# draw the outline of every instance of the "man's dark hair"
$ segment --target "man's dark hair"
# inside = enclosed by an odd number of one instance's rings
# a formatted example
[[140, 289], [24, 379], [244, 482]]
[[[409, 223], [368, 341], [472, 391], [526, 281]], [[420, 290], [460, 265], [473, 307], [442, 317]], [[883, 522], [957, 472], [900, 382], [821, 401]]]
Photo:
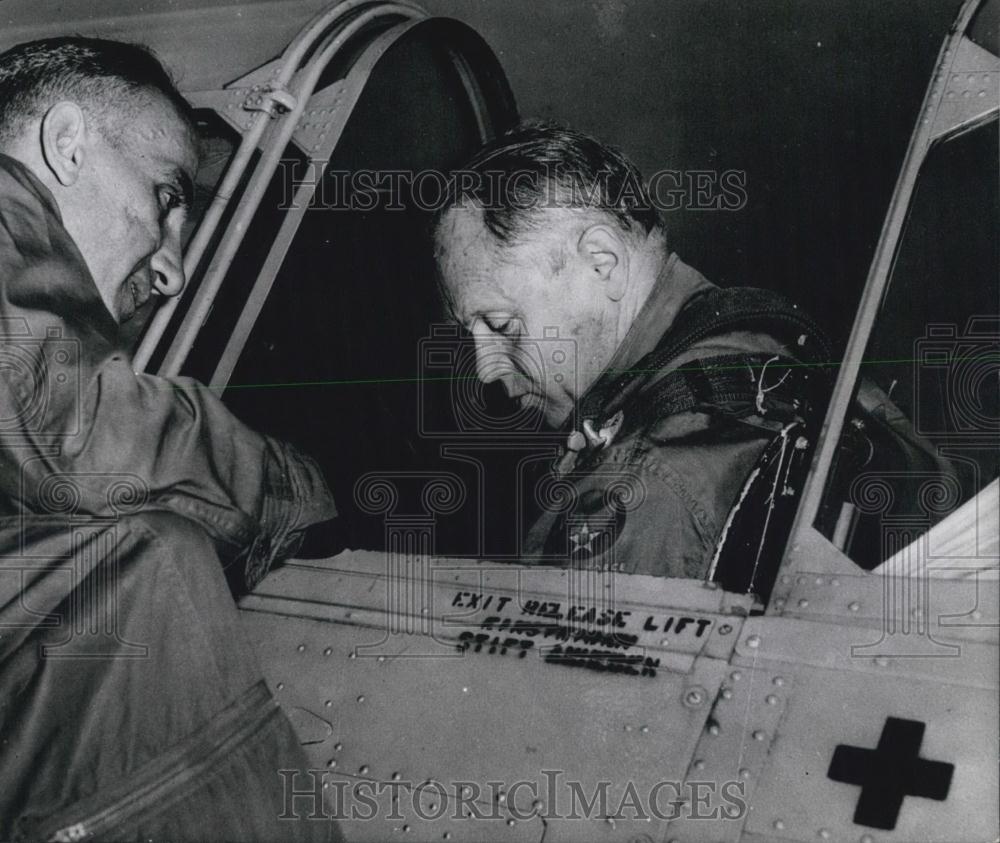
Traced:
[[58, 37], [23, 43], [0, 54], [0, 143], [18, 136], [27, 121], [42, 117], [51, 106], [62, 100], [76, 101], [98, 124], [109, 142], [116, 142], [120, 135], [119, 127], [149, 104], [149, 94], [154, 91], [164, 97], [189, 127], [193, 125], [192, 110], [161, 63], [148, 48], [135, 44], [84, 37]]
[[662, 224], [660, 213], [653, 203], [641, 174], [634, 164], [618, 150], [585, 134], [551, 122], [532, 122], [519, 125], [486, 145], [455, 175], [450, 192], [437, 217], [437, 223], [450, 208], [469, 205], [483, 209], [483, 223], [500, 244], [510, 244], [526, 233], [545, 226], [540, 210], [554, 207], [601, 211], [615, 219], [624, 231], [650, 233]]

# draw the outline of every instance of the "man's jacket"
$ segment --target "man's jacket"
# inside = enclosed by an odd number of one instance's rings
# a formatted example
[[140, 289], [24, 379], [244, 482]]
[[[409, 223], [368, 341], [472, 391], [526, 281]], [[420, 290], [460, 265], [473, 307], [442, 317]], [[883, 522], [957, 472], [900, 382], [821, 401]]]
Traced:
[[294, 552], [306, 526], [335, 516], [334, 504], [316, 466], [293, 449], [244, 427], [209, 391], [192, 381], [137, 374], [79, 251], [63, 226], [52, 194], [22, 165], [0, 155], [0, 840], [326, 840], [338, 833], [334, 822], [288, 819], [282, 775], [302, 788], [307, 761], [291, 727], [262, 679], [221, 568], [228, 563], [241, 587], [253, 587], [274, 560]]
[[[702, 306], [733, 299], [671, 254], [654, 289], [603, 376], [582, 398], [577, 412], [567, 425], [567, 448], [534, 495], [547, 509], [528, 532], [527, 556], [536, 561], [557, 564], [570, 560], [623, 572], [661, 576], [703, 578], [709, 571], [723, 528], [742, 487], [764, 449], [783, 428], [774, 407], [802, 384], [793, 363], [804, 348], [789, 349], [789, 344], [816, 342], [812, 331], [802, 331], [793, 310], [786, 330], [773, 332], [752, 327], [768, 321], [731, 319], [734, 328], [727, 330], [722, 306], [705, 316], [673, 353], [669, 349], [683, 319], [695, 304]], [[778, 299], [762, 291], [749, 291], [768, 303]]]

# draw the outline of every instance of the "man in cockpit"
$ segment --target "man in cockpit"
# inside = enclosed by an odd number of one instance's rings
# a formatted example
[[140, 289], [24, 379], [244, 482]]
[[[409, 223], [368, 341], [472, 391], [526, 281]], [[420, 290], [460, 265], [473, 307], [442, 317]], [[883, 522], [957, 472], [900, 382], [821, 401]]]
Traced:
[[[699, 578], [708, 576], [729, 514], [763, 450], [803, 408], [808, 370], [795, 365], [797, 359], [824, 356], [818, 332], [796, 307], [763, 289], [720, 290], [671, 252], [660, 215], [639, 172], [620, 152], [583, 134], [550, 124], [529, 124], [488, 143], [456, 176], [449, 198], [435, 223], [435, 246], [442, 290], [453, 315], [475, 338], [479, 379], [502, 382], [509, 397], [544, 414], [547, 423], [565, 434], [563, 452], [533, 496], [553, 503], [535, 521], [521, 550], [526, 559], [554, 562], [572, 560], [632, 573]], [[575, 365], [561, 364], [544, 350], [554, 336], [574, 349]]]
[[192, 113], [157, 60], [141, 47], [96, 39], [64, 38], [21, 44], [0, 57], [0, 482], [0, 839], [325, 840], [337, 830], [331, 822], [288, 822], [282, 771], [304, 770], [306, 761], [289, 723], [278, 709], [242, 635], [222, 565], [246, 588], [260, 579], [274, 560], [293, 553], [307, 525], [334, 517], [334, 504], [314, 464], [289, 447], [245, 428], [213, 395], [192, 382], [134, 374], [121, 330], [150, 297], [175, 295], [184, 285], [180, 235], [198, 158]]

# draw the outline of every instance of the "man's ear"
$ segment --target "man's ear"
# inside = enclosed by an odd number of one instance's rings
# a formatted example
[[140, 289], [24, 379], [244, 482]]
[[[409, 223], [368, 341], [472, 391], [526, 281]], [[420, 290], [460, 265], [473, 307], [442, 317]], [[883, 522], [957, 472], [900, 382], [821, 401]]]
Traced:
[[43, 155], [47, 166], [57, 181], [64, 186], [73, 185], [78, 179], [85, 160], [87, 130], [85, 114], [75, 102], [63, 101], [51, 107], [43, 118], [41, 125], [41, 142]]
[[627, 291], [629, 274], [629, 259], [628, 250], [624, 241], [612, 227], [604, 224], [596, 224], [585, 229], [579, 238], [577, 245], [578, 253], [590, 273], [603, 285], [604, 294], [612, 301], [620, 301]]

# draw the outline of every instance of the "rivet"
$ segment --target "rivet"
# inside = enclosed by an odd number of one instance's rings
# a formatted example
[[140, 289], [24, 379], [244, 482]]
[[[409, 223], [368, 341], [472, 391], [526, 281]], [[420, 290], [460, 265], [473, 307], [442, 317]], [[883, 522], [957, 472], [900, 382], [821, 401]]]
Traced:
[[772, 694], [765, 697], [765, 702], [769, 705], [776, 705], [778, 702], [778, 697]]
[[631, 732], [633, 728], [631, 725], [626, 724], [624, 727], [624, 731], [627, 732]]
[[509, 819], [505, 823], [510, 827], [514, 827], [515, 823], [514, 819]]
[[333, 701], [329, 699], [324, 702], [324, 706], [327, 707], [332, 707], [333, 703]]
[[646, 725], [644, 725], [640, 727], [640, 732], [644, 734], [648, 734], [649, 732], [649, 727]]
[[337, 765], [337, 760], [335, 759], [331, 759], [327, 762], [327, 766], [332, 769], [336, 767]]
[[724, 688], [721, 692], [721, 696], [725, 699], [731, 699], [733, 696], [733, 691], [728, 688]]
[[853, 601], [847, 605], [850, 612], [856, 612], [860, 610], [860, 605], [857, 601]]
[[365, 700], [365, 696], [360, 694], [357, 698], [357, 702], [362, 704]]
[[779, 687], [783, 686], [785, 683], [784, 677], [780, 676], [775, 676], [772, 681], [772, 684]]
[[538, 811], [542, 809], [543, 805], [542, 801], [537, 799], [532, 802], [531, 806], [534, 810]]
[[751, 775], [750, 770], [746, 768], [741, 768], [738, 772], [739, 777], [744, 780], [748, 780]]
[[325, 656], [330, 656], [332, 653], [332, 648], [328, 647], [323, 650]]
[[386, 659], [387, 658], [383, 655], [379, 655], [377, 658], [377, 662], [380, 663], [384, 663]]
[[708, 731], [711, 735], [716, 736], [720, 734], [720, 728], [718, 722], [711, 722], [708, 727]]
[[825, 828], [820, 828], [817, 833], [820, 838], [825, 840], [830, 838], [831, 834], [829, 830]]
[[402, 831], [404, 832], [408, 832], [410, 831], [410, 827], [409, 825], [405, 825], [402, 827]]
[[354, 660], [352, 659], [356, 659], [356, 652], [352, 651], [349, 654], [348, 658]]
[[774, 601], [776, 608], [781, 608], [785, 606], [786, 602], [786, 598], [778, 598]]
[[366, 765], [362, 765], [359, 770], [360, 775], [366, 775], [369, 771], [369, 767]]
[[816, 585], [823, 585], [825, 581], [823, 577], [821, 576], [817, 576], [814, 581]]
[[451, 839], [451, 832], [447, 831], [443, 833], [443, 839], [447, 840]]
[[393, 772], [391, 776], [392, 780], [395, 781], [399, 781], [401, 778], [401, 774], [398, 772]]
[[860, 839], [860, 843], [874, 843], [872, 835], [864, 834]]
[[343, 748], [343, 744], [339, 742], [334, 745], [334, 750], [337, 751], [341, 751]]
[[661, 639], [660, 644], [660, 646], [666, 647], [669, 643], [668, 639]]
[[881, 667], [885, 667], [889, 664], [889, 660], [885, 657], [880, 656], [874, 659], [875, 664]]
[[469, 689], [466, 685], [465, 687], [462, 688], [462, 693], [468, 693]]
[[982, 618], [982, 611], [977, 609], [972, 612], [971, 615], [973, 619], [978, 620]]
[[746, 645], [750, 648], [757, 648], [760, 646], [761, 640], [759, 635], [754, 634], [749, 636], [746, 640]]
[[706, 765], [704, 760], [700, 759], [695, 760], [693, 767], [697, 770], [704, 770]]
[[[795, 443], [795, 448], [798, 450], [803, 450], [807, 448], [809, 443], [807, 438], [803, 436], [798, 436]], [[800, 337], [799, 345], [804, 345], [805, 338], [803, 334], [803, 337]]]
[[285, 686], [284, 687], [284, 683], [280, 682], [276, 684], [276, 689], [279, 691], [283, 690]]
[[804, 608], [808, 607], [809, 603], [808, 599], [803, 598], [798, 601], [798, 605], [800, 608]]
[[736, 669], [730, 674], [730, 678], [734, 681], [739, 681], [742, 677], [742, 673]]
[[777, 830], [783, 830], [785, 827], [785, 823], [780, 819], [776, 819], [773, 824], [773, 827]]
[[507, 800], [506, 794], [500, 792], [497, 796], [497, 802], [500, 804], [505, 804]]
[[732, 631], [733, 627], [729, 624], [721, 624], [718, 629], [719, 635], [728, 635]]
[[[702, 705], [707, 699], [707, 692], [700, 687], [695, 687], [689, 689], [684, 696], [683, 701], [686, 706], [695, 707]], [[644, 728], [648, 732], [648, 726]]]
[[304, 652], [306, 648], [305, 644], [299, 644], [297, 648], [298, 652]]
[[765, 732], [761, 730], [755, 730], [752, 735], [754, 740], [761, 741], [765, 740], [766, 736]]

